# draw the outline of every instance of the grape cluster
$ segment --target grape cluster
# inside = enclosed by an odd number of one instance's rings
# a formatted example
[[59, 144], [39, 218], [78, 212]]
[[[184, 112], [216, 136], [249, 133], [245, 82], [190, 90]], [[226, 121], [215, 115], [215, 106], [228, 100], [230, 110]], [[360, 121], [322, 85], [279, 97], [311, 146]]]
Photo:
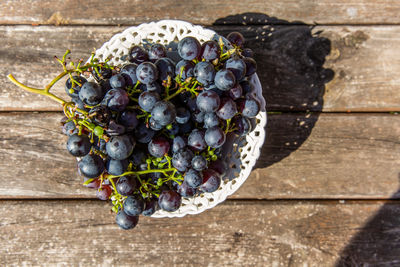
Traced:
[[243, 48], [244, 38], [239, 32], [233, 32], [226, 37], [208, 41], [202, 44], [193, 37], [186, 37], [179, 42], [177, 48], [179, 60], [169, 56], [168, 50], [162, 44], [148, 44], [141, 46], [133, 46], [129, 51], [126, 64], [119, 68], [97, 62], [92, 58], [91, 67], [87, 69], [92, 79], [79, 72], [73, 73], [66, 82], [65, 89], [71, 100], [63, 106], [66, 117], [63, 121], [63, 132], [68, 136], [67, 149], [71, 155], [78, 157], [78, 170], [85, 178], [85, 186], [97, 189], [97, 197], [102, 200], [111, 200], [113, 204], [112, 210], [116, 213], [116, 222], [122, 229], [131, 229], [138, 223], [139, 215], [150, 216], [159, 209], [171, 212], [178, 210], [183, 197], [192, 198], [203, 192], [215, 192], [219, 187], [228, 167], [221, 153], [227, 134], [245, 135], [252, 129], [253, 119], [260, 111], [260, 104], [255, 96], [249, 79], [256, 71], [256, 63], [252, 57], [252, 50]]

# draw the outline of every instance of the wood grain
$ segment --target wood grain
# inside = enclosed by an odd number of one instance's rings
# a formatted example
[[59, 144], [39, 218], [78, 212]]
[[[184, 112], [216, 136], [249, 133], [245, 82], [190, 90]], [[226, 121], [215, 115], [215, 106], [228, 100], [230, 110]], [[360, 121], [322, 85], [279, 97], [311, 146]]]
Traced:
[[[264, 91], [268, 110], [289, 111], [303, 111], [307, 110], [318, 111], [400, 111], [400, 81], [397, 76], [400, 71], [400, 54], [395, 47], [400, 47], [400, 26], [385, 26], [363, 27], [357, 26], [315, 27], [312, 33], [323, 32], [318, 35], [312, 35], [309, 26], [285, 26], [244, 26], [240, 27], [214, 26], [213, 29], [222, 34], [235, 30], [242, 32], [249, 41], [249, 45], [255, 52], [258, 65], [258, 72]], [[60, 106], [43, 97], [22, 91], [8, 81], [6, 75], [13, 73], [18, 80], [31, 86], [41, 87], [48, 83], [60, 72], [61, 68], [53, 59], [54, 55], [62, 55], [69, 47], [73, 52], [72, 59], [87, 58], [92, 50], [98, 47], [116, 33], [125, 29], [117, 27], [61, 27], [1, 26], [0, 31], [0, 39], [5, 40], [0, 48], [0, 64], [8, 67], [0, 69], [0, 111], [19, 110], [39, 110], [43, 111], [60, 110]], [[55, 88], [55, 93], [65, 97], [62, 81]], [[326, 63], [321, 67], [326, 57]]]
[[333, 266], [342, 256], [349, 263], [355, 262], [363, 266], [373, 266], [378, 263], [397, 264], [400, 251], [397, 234], [400, 214], [400, 207], [397, 203], [367, 202], [353, 202], [341, 204], [337, 202], [283, 202], [229, 201], [199, 215], [175, 219], [154, 219], [141, 217], [138, 226], [133, 230], [126, 232], [119, 229], [114, 222], [114, 215], [110, 213], [108, 203], [97, 201], [1, 201], [0, 206], [2, 217], [0, 232], [0, 261], [7, 266], [37, 265], [44, 266], [53, 266], [57, 264], [64, 266], [161, 266], [261, 266]]
[[[5, 24], [83, 24], [104, 25], [135, 24], [162, 19], [179, 19], [209, 25], [221, 18], [231, 15], [241, 14], [245, 12], [253, 12], [260, 14], [266, 14], [290, 21], [303, 21], [307, 23], [332, 24], [367, 24], [400, 23], [398, 14], [400, 10], [400, 3], [395, 0], [376, 1], [372, 0], [359, 0], [353, 1], [339, 0], [334, 2], [327, 0], [316, 1], [308, 0], [293, 1], [289, 0], [275, 1], [268, 0], [230, 1], [217, 0], [209, 2], [200, 2], [192, 0], [183, 1], [174, 1], [170, 0], [158, 1], [150, 0], [145, 2], [137, 1], [126, 1], [122, 0], [100, 3], [94, 0], [81, 1], [73, 0], [62, 1], [58, 0], [54, 1], [46, 0], [31, 2], [26, 0], [20, 1], [4, 0], [0, 5], [0, 23]], [[248, 23], [264, 23], [268, 21], [259, 20], [257, 16], [253, 18], [247, 14], [242, 14], [241, 20], [233, 19], [227, 21], [231, 23], [243, 22]]]
[[[385, 114], [336, 114], [308, 115], [297, 113], [294, 114], [270, 115], [267, 128], [267, 138], [256, 166], [246, 183], [231, 198], [262, 199], [319, 199], [324, 198], [355, 199], [399, 198], [400, 194], [396, 192], [399, 187], [400, 159], [400, 116]], [[95, 198], [95, 192], [81, 186], [82, 180], [77, 176], [75, 159], [65, 150], [66, 137], [61, 134], [57, 126], [62, 114], [54, 113], [0, 113], [1, 126], [0, 131], [0, 198]]]

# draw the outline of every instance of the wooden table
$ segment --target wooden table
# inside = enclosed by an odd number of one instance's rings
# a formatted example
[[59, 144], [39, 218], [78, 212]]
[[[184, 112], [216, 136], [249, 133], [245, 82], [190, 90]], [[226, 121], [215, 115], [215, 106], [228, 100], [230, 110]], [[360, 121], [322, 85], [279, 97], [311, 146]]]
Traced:
[[[13, 266], [241, 266], [400, 266], [400, 180], [400, 91], [400, 0], [314, 1], [310, 0], [250, 1], [217, 0], [207, 3], [189, 0], [178, 3], [172, 0], [156, 1], [95, 1], [57, 0], [19, 1], [5, 0], [0, 3], [0, 111], [0, 215], [0, 266]], [[60, 107], [46, 98], [23, 92], [7, 81], [6, 75], [12, 73], [25, 84], [40, 86], [46, 84], [60, 71], [53, 57], [71, 48], [74, 58], [87, 58], [92, 50], [128, 26], [166, 18], [186, 20], [193, 23], [206, 25], [222, 34], [240, 30], [247, 39], [247, 46], [255, 51], [269, 114], [266, 142], [256, 167], [249, 178], [237, 193], [224, 203], [199, 215], [176, 219], [157, 219], [141, 218], [137, 229], [128, 232], [117, 229], [108, 203], [96, 200], [94, 192], [84, 188], [76, 173], [75, 160], [65, 151], [65, 137], [60, 133], [58, 122], [61, 117]], [[62, 82], [54, 92], [63, 94]], [[311, 28], [303, 23], [316, 25]]]

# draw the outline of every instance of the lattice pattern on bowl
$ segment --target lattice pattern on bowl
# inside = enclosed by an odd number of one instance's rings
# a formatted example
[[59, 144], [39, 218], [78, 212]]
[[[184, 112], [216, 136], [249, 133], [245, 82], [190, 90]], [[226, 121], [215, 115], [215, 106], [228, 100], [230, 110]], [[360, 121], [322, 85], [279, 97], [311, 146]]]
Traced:
[[[267, 115], [265, 109], [265, 101], [262, 95], [262, 88], [256, 73], [249, 79], [255, 89], [255, 93], [262, 104], [262, 111], [257, 115], [254, 129], [246, 137], [237, 137], [233, 135], [228, 136], [224, 149], [224, 154], [227, 155], [229, 170], [227, 174], [224, 178], [219, 189], [212, 193], [205, 193], [193, 198], [183, 198], [181, 207], [176, 211], [171, 213], [161, 210], [157, 211], [152, 217], [182, 217], [188, 214], [197, 214], [211, 208], [224, 201], [227, 197], [235, 192], [244, 182], [248, 177], [260, 154], [260, 150], [265, 138], [265, 127], [267, 120]], [[126, 62], [122, 58], [127, 55], [130, 47], [140, 44], [153, 43], [160, 43], [166, 45], [178, 41], [187, 36], [192, 36], [198, 39], [202, 43], [208, 40], [220, 38], [214, 31], [182, 21], [176, 20], [162, 20], [162, 21], [147, 23], [135, 27], [131, 27], [120, 33], [115, 35], [100, 48], [96, 52], [95, 57], [102, 61], [111, 58], [109, 62], [111, 65], [120, 66]]]

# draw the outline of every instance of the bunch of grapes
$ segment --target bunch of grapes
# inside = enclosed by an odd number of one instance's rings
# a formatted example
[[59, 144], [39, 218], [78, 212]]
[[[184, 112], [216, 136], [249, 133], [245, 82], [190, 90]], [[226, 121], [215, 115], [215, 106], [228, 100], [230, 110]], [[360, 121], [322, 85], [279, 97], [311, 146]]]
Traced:
[[249, 80], [256, 71], [256, 64], [251, 50], [243, 48], [244, 38], [239, 32], [232, 32], [225, 38], [207, 41], [202, 44], [193, 37], [186, 37], [177, 44], [178, 59], [170, 56], [165, 46], [157, 43], [131, 47], [124, 66], [118, 67], [111, 66], [106, 62], [99, 63], [92, 57], [89, 63], [83, 66], [74, 66], [72, 71], [66, 69], [65, 56], [60, 61], [69, 76], [64, 88], [72, 100], [63, 104], [66, 117], [62, 120], [63, 132], [68, 136], [67, 149], [70, 154], [78, 158], [78, 168], [81, 175], [85, 177], [84, 185], [97, 190], [97, 197], [102, 200], [112, 200], [112, 209], [116, 214], [116, 223], [123, 229], [130, 229], [136, 226], [140, 215], [150, 216], [159, 209], [172, 213], [180, 208], [182, 197], [188, 198], [195, 197], [201, 193], [217, 191], [228, 168], [221, 153], [227, 134], [246, 135], [252, 128], [253, 120], [260, 110], [260, 104], [253, 91], [253, 87]]

